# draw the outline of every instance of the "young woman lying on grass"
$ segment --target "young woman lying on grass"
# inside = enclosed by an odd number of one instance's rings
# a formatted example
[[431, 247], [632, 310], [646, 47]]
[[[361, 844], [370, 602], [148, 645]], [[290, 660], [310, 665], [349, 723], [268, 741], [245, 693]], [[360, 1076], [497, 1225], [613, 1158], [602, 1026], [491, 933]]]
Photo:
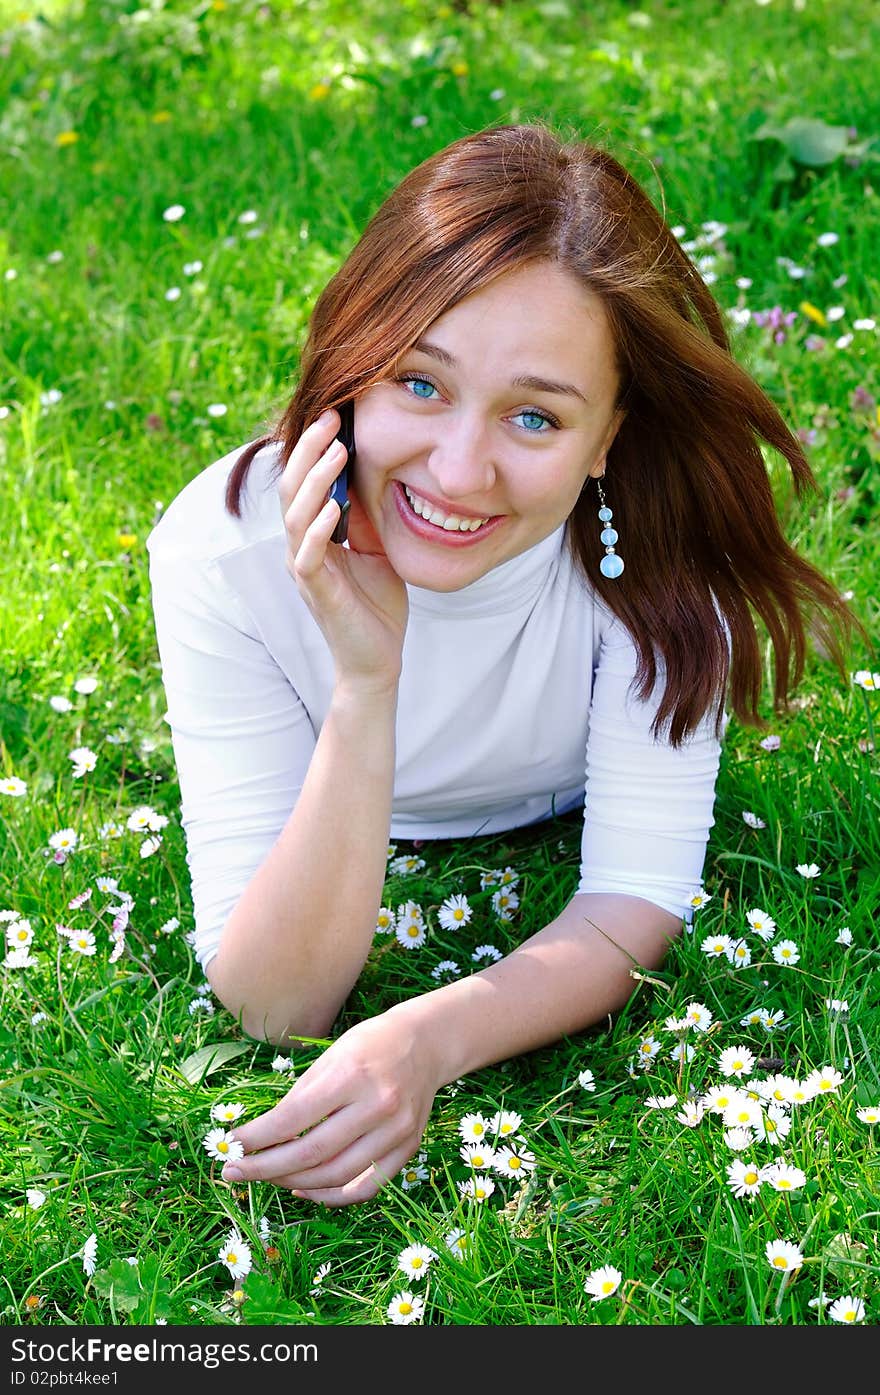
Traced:
[[[275, 430], [208, 467], [180, 492], [149, 539], [155, 620], [179, 780], [195, 911], [197, 955], [217, 995], [251, 1036], [282, 1044], [328, 1035], [369, 954], [382, 901], [389, 839], [461, 838], [523, 826], [584, 805], [579, 883], [561, 914], [503, 959], [353, 1026], [330, 1045], [272, 1110], [235, 1130], [245, 1155], [224, 1168], [224, 1178], [264, 1179], [331, 1206], [369, 1199], [416, 1153], [438, 1088], [464, 1074], [576, 1033], [622, 1008], [633, 988], [632, 965], [656, 966], [691, 913], [703, 866], [727, 711], [758, 728], [763, 669], [754, 611], [775, 647], [774, 700], [778, 708], [802, 675], [809, 629], [846, 674], [833, 625], [858, 626], [832, 584], [785, 542], [775, 508], [760, 441], [787, 459], [798, 493], [816, 483], [799, 444], [768, 398], [731, 356], [721, 313], [700, 275], [644, 192], [609, 154], [536, 125], [501, 125], [460, 139], [413, 170], [383, 204], [314, 307], [297, 389]], [[332, 541], [342, 510], [328, 493], [350, 462], [346, 543]], [[353, 403], [354, 457], [339, 443]]]

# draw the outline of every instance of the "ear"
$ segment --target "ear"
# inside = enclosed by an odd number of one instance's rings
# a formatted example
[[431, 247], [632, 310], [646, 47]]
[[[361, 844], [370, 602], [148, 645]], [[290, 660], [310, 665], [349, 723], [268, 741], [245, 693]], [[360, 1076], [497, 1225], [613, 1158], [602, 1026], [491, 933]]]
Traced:
[[619, 407], [613, 415], [599, 452], [588, 472], [588, 477], [603, 478], [606, 467], [607, 454], [627, 414], [625, 409]]

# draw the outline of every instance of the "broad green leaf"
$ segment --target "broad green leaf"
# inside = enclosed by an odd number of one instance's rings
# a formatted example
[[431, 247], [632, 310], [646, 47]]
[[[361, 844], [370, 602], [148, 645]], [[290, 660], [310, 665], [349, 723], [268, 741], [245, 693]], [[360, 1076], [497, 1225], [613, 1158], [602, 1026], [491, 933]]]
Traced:
[[118, 1310], [129, 1312], [133, 1310], [142, 1298], [142, 1293], [137, 1266], [129, 1265], [125, 1260], [114, 1258], [105, 1269], [99, 1270], [92, 1276], [92, 1283], [96, 1291], [103, 1297], [112, 1299]]
[[247, 1043], [223, 1042], [203, 1046], [180, 1063], [178, 1070], [190, 1084], [197, 1084], [228, 1062], [251, 1050]]

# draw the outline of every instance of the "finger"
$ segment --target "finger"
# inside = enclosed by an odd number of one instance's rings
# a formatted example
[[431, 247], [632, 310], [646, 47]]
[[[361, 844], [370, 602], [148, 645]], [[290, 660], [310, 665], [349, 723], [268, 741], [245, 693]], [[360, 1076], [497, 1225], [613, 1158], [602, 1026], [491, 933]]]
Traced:
[[293, 1140], [305, 1131], [313, 1128], [341, 1108], [349, 1104], [340, 1091], [329, 1088], [326, 1073], [309, 1081], [309, 1077], [322, 1058], [318, 1059], [275, 1106], [248, 1122], [234, 1127], [231, 1133], [233, 1138], [240, 1142], [248, 1154]]
[[334, 409], [330, 409], [327, 418], [322, 414], [305, 429], [296, 443], [278, 481], [278, 491], [283, 513], [294, 498], [305, 476], [335, 438], [341, 426], [340, 414]]
[[291, 1171], [282, 1176], [272, 1176], [271, 1181], [292, 1191], [340, 1188], [359, 1177], [371, 1166], [373, 1158], [390, 1154], [397, 1130], [390, 1128], [385, 1130], [366, 1133], [333, 1156], [315, 1166]]
[[[262, 1180], [274, 1180], [285, 1174], [306, 1172], [332, 1159], [345, 1149], [363, 1133], [365, 1122], [362, 1111], [354, 1104], [339, 1109], [322, 1122], [293, 1137], [287, 1132], [277, 1141], [258, 1148], [246, 1148], [246, 1156], [229, 1164], [237, 1173], [235, 1180], [251, 1181]], [[244, 1146], [245, 1141], [241, 1136], [244, 1130], [236, 1130], [234, 1135]]]
[[323, 506], [311, 524], [307, 527], [300, 545], [293, 556], [292, 571], [295, 581], [300, 584], [306, 584], [313, 589], [316, 581], [320, 580], [322, 571], [328, 559], [328, 546], [341, 512], [339, 504], [334, 500], [328, 500]]
[[331, 1207], [340, 1207], [372, 1199], [381, 1189], [393, 1180], [410, 1155], [406, 1150], [397, 1149], [371, 1165], [349, 1183], [336, 1188], [292, 1189], [298, 1197]]
[[346, 448], [340, 441], [333, 441], [306, 472], [293, 498], [282, 514], [290, 552], [295, 555], [309, 527], [320, 511], [329, 494], [335, 480], [343, 469], [347, 458]]

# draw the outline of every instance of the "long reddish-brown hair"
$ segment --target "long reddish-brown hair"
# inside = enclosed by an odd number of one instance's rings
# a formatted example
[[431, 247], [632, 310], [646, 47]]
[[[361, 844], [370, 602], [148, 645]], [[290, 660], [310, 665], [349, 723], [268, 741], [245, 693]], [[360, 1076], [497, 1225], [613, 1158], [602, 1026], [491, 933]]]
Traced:
[[657, 681], [656, 649], [665, 665], [665, 688], [651, 733], [669, 723], [668, 741], [678, 747], [715, 703], [716, 734], [720, 736], [725, 699], [741, 722], [765, 729], [757, 711], [762, 689], [761, 651], [751, 606], [765, 624], [774, 648], [774, 709], [785, 711], [789, 691], [803, 676], [808, 631], [846, 679], [846, 667], [833, 624], [868, 635], [829, 581], [785, 542], [759, 441], [772, 445], [790, 465], [797, 497], [818, 486], [801, 447], [768, 396], [732, 357], [720, 309], [688, 256], [638, 183], [610, 154], [579, 139], [561, 139], [544, 123], [495, 126], [457, 140], [409, 172], [372, 217], [360, 239], [316, 300], [302, 354], [299, 385], [275, 428], [242, 451], [229, 476], [225, 499], [227, 511], [240, 518], [242, 488], [257, 450], [279, 441], [279, 476], [304, 429], [328, 406], [337, 407], [389, 376], [397, 360], [441, 314], [504, 272], [537, 259], [551, 259], [603, 300], [614, 342], [625, 418], [607, 455], [604, 484], [626, 569], [611, 581], [599, 572], [598, 495], [585, 487], [568, 521], [565, 538], [584, 576], [633, 637], [639, 656], [635, 679], [640, 700], [649, 697]]

